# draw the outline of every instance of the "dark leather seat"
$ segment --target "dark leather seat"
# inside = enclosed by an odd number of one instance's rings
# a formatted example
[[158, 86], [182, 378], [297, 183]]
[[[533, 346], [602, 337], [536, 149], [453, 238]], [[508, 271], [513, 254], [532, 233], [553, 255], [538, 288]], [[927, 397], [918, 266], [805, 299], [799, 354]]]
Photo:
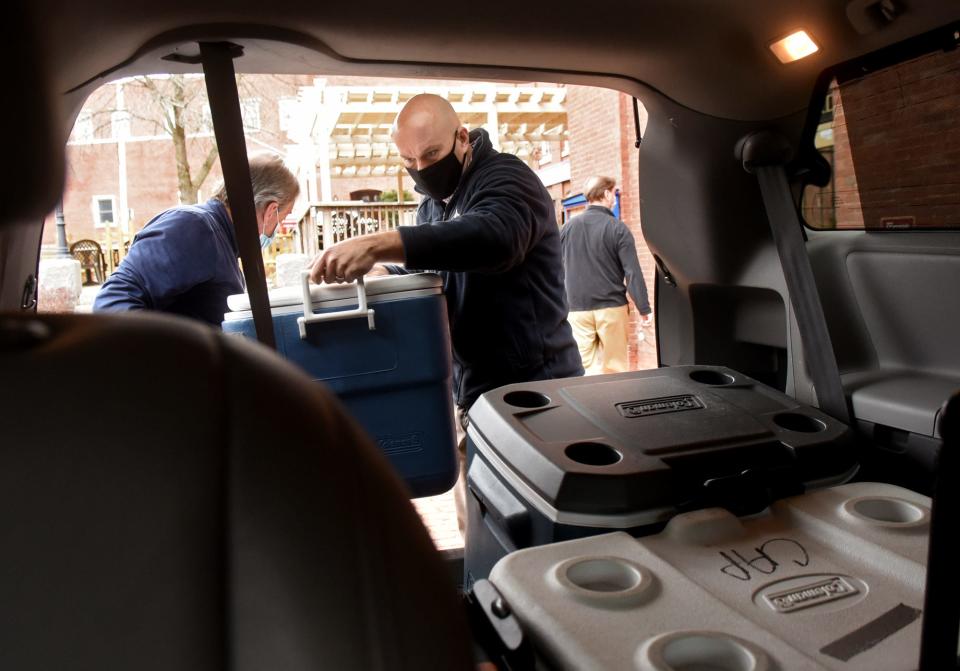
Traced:
[[[64, 117], [57, 108], [74, 82], [43, 67], [50, 45], [42, 35], [45, 20], [30, 3], [13, 2], [0, 23], [0, 50], [10, 64], [8, 85], [19, 92], [17, 104], [0, 107], [0, 118], [13, 132], [0, 186], [4, 204], [0, 211], [0, 671], [79, 669], [195, 670], [456, 669], [471, 665], [468, 635], [453, 583], [399, 482], [383, 458], [331, 394], [266, 349], [242, 338], [232, 339], [196, 323], [158, 315], [33, 315], [32, 308], [43, 219], [61, 196], [64, 171]], [[121, 57], [105, 42], [105, 58]], [[101, 373], [88, 383], [91, 364]]]
[[[470, 666], [468, 634], [451, 579], [400, 484], [383, 458], [331, 394], [266, 349], [241, 338], [233, 339], [183, 319], [144, 314], [119, 316], [0, 316], [0, 669], [206, 669], [455, 669]], [[71, 382], [95, 359], [104, 375], [79, 396]], [[96, 426], [95, 431], [76, 432], [79, 423]]]

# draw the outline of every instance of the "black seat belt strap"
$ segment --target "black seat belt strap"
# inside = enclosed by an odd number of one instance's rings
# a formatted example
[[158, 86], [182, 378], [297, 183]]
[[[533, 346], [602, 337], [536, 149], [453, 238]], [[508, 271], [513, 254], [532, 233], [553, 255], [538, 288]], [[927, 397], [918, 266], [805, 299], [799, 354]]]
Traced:
[[746, 171], [756, 174], [771, 230], [777, 249], [802, 342], [805, 364], [814, 384], [819, 405], [822, 410], [842, 422], [849, 423], [849, 415], [836, 359], [802, 232], [801, 225], [790, 190], [784, 166], [791, 157], [790, 145], [785, 138], [770, 131], [762, 131], [745, 136], [738, 144], [737, 153]]
[[275, 341], [257, 225], [243, 125], [233, 63], [233, 58], [243, 53], [241, 47], [228, 43], [201, 43], [200, 49], [215, 137], [217, 143], [224, 180], [252, 313], [258, 340], [275, 350]]

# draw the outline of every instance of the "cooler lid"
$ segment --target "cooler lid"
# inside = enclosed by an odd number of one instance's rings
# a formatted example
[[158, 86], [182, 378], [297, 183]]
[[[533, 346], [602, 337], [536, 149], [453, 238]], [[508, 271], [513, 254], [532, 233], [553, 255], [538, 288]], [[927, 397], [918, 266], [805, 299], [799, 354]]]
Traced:
[[848, 427], [824, 413], [729, 368], [701, 366], [678, 366], [623, 374], [572, 378], [509, 385], [483, 394], [469, 411], [470, 435], [478, 451], [517, 491], [528, 492], [543, 509], [603, 515], [632, 515], [639, 512], [693, 506], [704, 497], [756, 487], [774, 492], [814, 485], [837, 484], [851, 477], [857, 464]]
[[[405, 275], [374, 276], [365, 278], [365, 288], [369, 303], [403, 297], [396, 295], [406, 292], [419, 292], [440, 293], [442, 289], [442, 278], [434, 273], [412, 273]], [[350, 301], [356, 302], [357, 290], [355, 282], [343, 284], [310, 284], [310, 292], [312, 301], [315, 306], [327, 303]], [[302, 305], [303, 301], [301, 285], [295, 285], [269, 290], [270, 308], [278, 308]], [[247, 293], [228, 296], [227, 304], [230, 311], [235, 312], [250, 311], [250, 299]]]

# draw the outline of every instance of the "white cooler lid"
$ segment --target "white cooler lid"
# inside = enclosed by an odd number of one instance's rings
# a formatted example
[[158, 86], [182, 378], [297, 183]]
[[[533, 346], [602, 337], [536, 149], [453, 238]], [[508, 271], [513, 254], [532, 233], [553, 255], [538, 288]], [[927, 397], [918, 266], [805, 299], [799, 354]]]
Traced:
[[[441, 292], [442, 278], [434, 273], [414, 273], [406, 275], [373, 276], [365, 278], [365, 285], [368, 302], [373, 303], [387, 299], [387, 295], [416, 291], [420, 292], [437, 293]], [[357, 292], [356, 283], [311, 285], [310, 289], [313, 305], [331, 302], [356, 301]], [[293, 306], [302, 306], [303, 302], [301, 285], [277, 288], [268, 292], [271, 309]], [[229, 310], [233, 312], [245, 312], [251, 310], [249, 295], [244, 293], [230, 296], [226, 299]]]

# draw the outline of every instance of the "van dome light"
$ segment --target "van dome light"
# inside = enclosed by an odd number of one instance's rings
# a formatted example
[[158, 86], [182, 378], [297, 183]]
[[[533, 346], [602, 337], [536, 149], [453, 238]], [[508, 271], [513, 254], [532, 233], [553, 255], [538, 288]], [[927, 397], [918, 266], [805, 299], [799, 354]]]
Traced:
[[805, 31], [799, 30], [769, 45], [770, 49], [782, 63], [789, 63], [805, 57], [818, 51], [819, 48]]

